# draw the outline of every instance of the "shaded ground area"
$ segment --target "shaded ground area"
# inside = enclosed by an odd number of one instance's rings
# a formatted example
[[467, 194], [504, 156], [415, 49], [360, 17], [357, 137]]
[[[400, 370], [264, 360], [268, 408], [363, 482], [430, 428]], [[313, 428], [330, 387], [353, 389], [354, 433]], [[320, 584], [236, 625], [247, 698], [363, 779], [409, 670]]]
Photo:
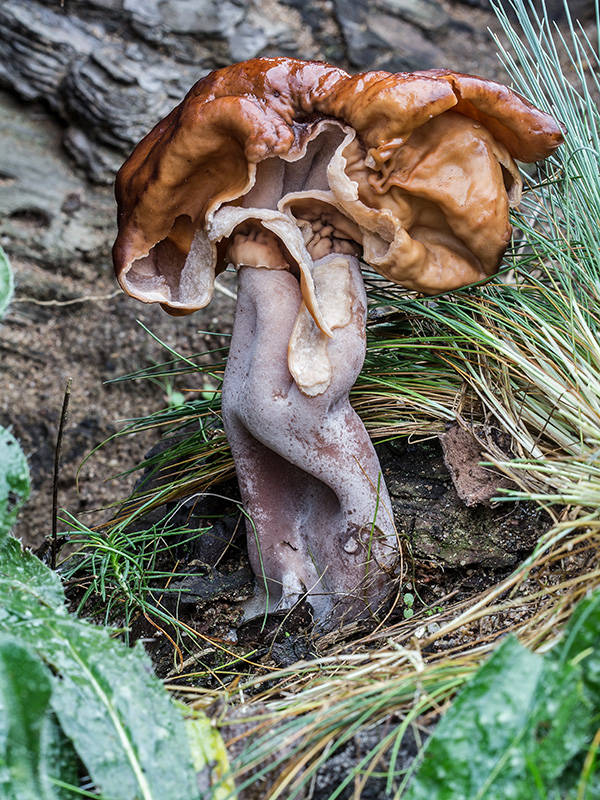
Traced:
[[[184, 533], [181, 544], [169, 551], [157, 567], [177, 571], [177, 577], [158, 579], [146, 600], [164, 613], [162, 618], [153, 613], [134, 612], [130, 630], [132, 638], [143, 640], [158, 673], [173, 690], [194, 686], [194, 692], [215, 689], [273, 669], [293, 667], [301, 662], [324, 656], [357, 642], [375, 626], [370, 619], [323, 636], [313, 631], [311, 609], [304, 603], [291, 610], [241, 623], [241, 603], [253, 593], [254, 581], [245, 552], [243, 518], [235, 504], [213, 497], [204, 497], [153, 511], [147, 522], [156, 521], [169, 512], [171, 526], [187, 525], [190, 531], [202, 531], [191, 540]], [[457, 494], [437, 439], [415, 444], [399, 441], [377, 447], [392, 499], [398, 528], [403, 538], [406, 574], [393, 593], [385, 628], [395, 636], [411, 614], [420, 614], [419, 625], [412, 628], [415, 636], [424, 637], [440, 629], [436, 619], [454, 604], [469, 601], [507, 576], [548, 526], [548, 518], [530, 503], [509, 510], [480, 503], [467, 507]], [[329, 797], [350, 772], [401, 721], [392, 715], [381, 725], [360, 730], [346, 740], [317, 772], [312, 783], [312, 800]], [[245, 703], [229, 714], [224, 738], [233, 741], [228, 752], [232, 760], [247, 743], [245, 738], [253, 730], [257, 714], [267, 713], [254, 698], [269, 686], [268, 680], [253, 690], [244, 689], [244, 698], [254, 700], [249, 713], [254, 722], [245, 723]], [[437, 651], [461, 647], [466, 637], [493, 637], [531, 612], [530, 608], [488, 618], [469, 632], [462, 631], [436, 644]], [[398, 772], [409, 767], [436, 718], [432, 715], [410, 729], [395, 757]], [[392, 797], [385, 790], [389, 754], [385, 755], [359, 795], [364, 799]], [[276, 771], [241, 792], [243, 800], [263, 797], [280, 772]], [[70, 595], [76, 603], [90, 583], [85, 580], [72, 583]], [[237, 486], [233, 480], [217, 488], [220, 495], [237, 499]], [[105, 610], [92, 599], [85, 610], [102, 618]], [[356, 796], [354, 783], [339, 796], [349, 799]], [[172, 614], [180, 625], [165, 623], [164, 614]], [[285, 754], [283, 750], [272, 753], [273, 760]], [[221, 712], [217, 706], [210, 711], [218, 718]]]
[[[220, 670], [230, 663], [243, 672], [262, 666], [283, 667], [322, 653], [335, 639], [335, 633], [323, 637], [313, 631], [311, 607], [305, 603], [268, 617], [242, 622], [242, 603], [254, 594], [254, 578], [246, 555], [244, 518], [240, 511], [237, 485], [233, 479], [211, 493], [157, 508], [131, 525], [132, 532], [154, 525], [162, 532], [161, 543], [169, 540], [168, 530], [182, 531], [153, 567], [156, 576], [146, 597], [150, 613], [133, 612], [132, 637], [143, 638], [160, 676], [207, 686], [218, 686]], [[404, 573], [402, 580], [390, 586], [390, 603], [379, 617], [344, 627], [344, 636], [361, 634], [385, 619], [391, 625], [427, 608], [432, 615], [450, 602], [454, 603], [477, 594], [509, 574], [549, 525], [549, 517], [532, 504], [523, 503], [509, 508], [480, 503], [468, 508], [458, 495], [444, 461], [440, 444], [434, 440], [415, 444], [399, 441], [377, 447], [393, 505], [396, 524], [403, 545]], [[73, 581], [72, 599], [77, 601], [90, 584], [89, 574]], [[104, 615], [104, 608], [92, 598], [87, 607], [89, 613]], [[123, 598], [116, 581], [111, 585], [107, 576], [108, 593]], [[169, 616], [181, 622], [181, 627], [164, 622]]]

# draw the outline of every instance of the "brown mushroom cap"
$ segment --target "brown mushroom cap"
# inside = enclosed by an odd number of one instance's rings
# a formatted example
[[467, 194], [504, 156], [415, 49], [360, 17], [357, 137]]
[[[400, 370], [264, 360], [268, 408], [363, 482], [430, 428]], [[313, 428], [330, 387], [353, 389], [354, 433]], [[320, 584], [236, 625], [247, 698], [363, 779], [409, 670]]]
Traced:
[[[353, 76], [323, 63], [278, 58], [253, 60], [219, 70], [198, 81], [183, 101], [141, 141], [119, 172], [116, 183], [119, 231], [113, 252], [116, 275], [125, 291], [145, 302], [160, 302], [169, 313], [189, 313], [209, 303], [215, 274], [228, 265], [226, 240], [238, 226], [252, 220], [280, 238], [286, 259], [299, 267], [305, 304], [321, 329], [331, 333], [316, 300], [306, 236], [293, 233], [311, 222], [302, 211], [308, 200], [339, 220], [345, 238], [354, 237], [368, 265], [398, 283], [430, 294], [457, 287], [494, 273], [509, 239], [508, 202], [519, 197], [519, 178], [512, 158], [528, 161], [549, 156], [562, 140], [560, 128], [551, 118], [502, 85], [476, 77], [437, 70], [412, 74], [373, 72]], [[284, 163], [284, 179], [312, 147], [313, 157], [322, 145], [312, 145], [321, 136], [330, 161], [321, 170], [328, 179], [289, 184], [286, 201], [260, 197], [278, 159]]]
[[545, 159], [561, 144], [563, 138], [561, 129], [553, 119], [504, 85], [475, 76], [442, 70], [429, 70], [419, 74], [449, 81], [458, 102], [454, 110], [482, 123], [495, 138], [505, 146], [514, 159], [525, 162], [532, 162]]

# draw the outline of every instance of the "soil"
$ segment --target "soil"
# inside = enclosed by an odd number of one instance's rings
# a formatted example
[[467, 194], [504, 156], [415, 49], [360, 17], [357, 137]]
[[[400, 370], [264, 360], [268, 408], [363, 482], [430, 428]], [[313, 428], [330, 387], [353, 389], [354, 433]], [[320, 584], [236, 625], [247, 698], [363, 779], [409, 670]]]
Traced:
[[[323, 638], [314, 628], [310, 605], [303, 603], [292, 609], [242, 623], [242, 603], [254, 594], [254, 578], [246, 555], [244, 519], [239, 509], [239, 492], [234, 479], [220, 486], [217, 497], [211, 494], [155, 508], [135, 521], [130, 530], [142, 530], [152, 524], [162, 531], [166, 517], [172, 530], [186, 530], [177, 537], [178, 545], [167, 552], [156, 567], [166, 574], [145, 599], [163, 612], [161, 619], [134, 611], [130, 634], [132, 639], [143, 639], [159, 676], [176, 683], [218, 687], [221, 666], [239, 656], [235, 669], [250, 673], [257, 667], [284, 667], [324, 652], [336, 638], [330, 633]], [[439, 441], [433, 440], [416, 444], [399, 441], [376, 446], [391, 496], [396, 525], [401, 538], [405, 568], [403, 576], [390, 588], [389, 625], [425, 609], [436, 610], [448, 603], [472, 597], [507, 576], [549, 526], [549, 517], [533, 504], [519, 503], [508, 512], [504, 507], [480, 504], [468, 508], [458, 495], [446, 466]], [[343, 636], [355, 637], [373, 627], [382, 617], [345, 627]], [[75, 604], [90, 581], [78, 579], [69, 595]], [[104, 612], [92, 595], [86, 613], [102, 617]], [[154, 456], [163, 449], [168, 438], [149, 452]], [[165, 613], [184, 626], [165, 623]]]
[[198, 333], [201, 328], [230, 331], [233, 302], [218, 295], [208, 311], [191, 318], [170, 318], [156, 307], [135, 305], [120, 293], [115, 296], [113, 278], [108, 274], [98, 276], [95, 266], [83, 265], [77, 277], [54, 273], [47, 293], [43, 296], [52, 303], [58, 284], [61, 288], [59, 296], [65, 297], [64, 285], [69, 283], [70, 295], [106, 298], [56, 307], [36, 304], [31, 286], [43, 275], [42, 268], [13, 259], [18, 295], [0, 329], [0, 348], [3, 370], [3, 389], [0, 424], [11, 427], [29, 459], [33, 494], [21, 513], [15, 532], [29, 545], [39, 545], [51, 530], [53, 471], [56, 438], [66, 382], [72, 378], [68, 420], [64, 432], [58, 485], [60, 506], [85, 521], [89, 512], [111, 504], [129, 494], [133, 479], [113, 477], [133, 467], [161, 434], [155, 432], [114, 440], [81, 465], [91, 450], [123, 428], [126, 421], [164, 407], [170, 390], [185, 390], [195, 383], [183, 378], [169, 386], [142, 381], [111, 383], [115, 378], [172, 356], [135, 322], [139, 320], [156, 335], [186, 357], [226, 344], [226, 337]]

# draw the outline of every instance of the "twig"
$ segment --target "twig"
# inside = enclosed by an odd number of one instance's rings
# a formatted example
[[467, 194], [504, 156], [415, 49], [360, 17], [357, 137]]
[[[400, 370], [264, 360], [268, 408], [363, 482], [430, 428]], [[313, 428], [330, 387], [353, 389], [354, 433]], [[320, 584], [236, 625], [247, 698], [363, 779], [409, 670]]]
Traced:
[[119, 289], [105, 295], [90, 295], [78, 297], [63, 301], [55, 300], [40, 300], [27, 296], [14, 298], [11, 303], [28, 303], [43, 306], [51, 306], [62, 307], [85, 302], [98, 302], [112, 299], [123, 293], [122, 290]]
[[237, 301], [237, 293], [229, 289], [223, 285], [215, 281], [214, 288], [215, 286], [215, 290], [219, 292], [225, 296], [236, 301]]
[[58, 475], [63, 434], [67, 416], [72, 382], [72, 378], [68, 378], [65, 389], [55, 449], [53, 480], [52, 528], [51, 549], [51, 554], [50, 563], [53, 570], [56, 568], [56, 559], [58, 551], [57, 529], [58, 511]]

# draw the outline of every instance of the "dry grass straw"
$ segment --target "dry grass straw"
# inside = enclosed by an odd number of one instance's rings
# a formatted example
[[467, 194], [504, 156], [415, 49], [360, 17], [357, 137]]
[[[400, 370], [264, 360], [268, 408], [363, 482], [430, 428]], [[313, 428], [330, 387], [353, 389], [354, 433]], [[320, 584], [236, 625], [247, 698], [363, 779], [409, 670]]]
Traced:
[[324, 655], [309, 662], [300, 662], [289, 668], [254, 677], [217, 692], [171, 686], [194, 707], [215, 710], [215, 700], [221, 707], [218, 723], [230, 747], [239, 735], [239, 706], [243, 707], [245, 749], [233, 764], [238, 788], [264, 780], [266, 798], [305, 796], [321, 766], [364, 730], [377, 730], [376, 742], [356, 765], [346, 784], [354, 786], [356, 798], [372, 772], [385, 775], [389, 795], [400, 794], [410, 772], [396, 768], [401, 742], [410, 727], [416, 735], [428, 732], [443, 710], [506, 633], [516, 634], [524, 644], [541, 653], [553, 645], [579, 599], [600, 585], [600, 567], [596, 558], [600, 541], [600, 520], [591, 518], [560, 521], [539, 544], [535, 551], [513, 574], [492, 589], [446, 607], [442, 612], [427, 617], [424, 611], [412, 618], [359, 637], [352, 627], [321, 638], [316, 644]]

